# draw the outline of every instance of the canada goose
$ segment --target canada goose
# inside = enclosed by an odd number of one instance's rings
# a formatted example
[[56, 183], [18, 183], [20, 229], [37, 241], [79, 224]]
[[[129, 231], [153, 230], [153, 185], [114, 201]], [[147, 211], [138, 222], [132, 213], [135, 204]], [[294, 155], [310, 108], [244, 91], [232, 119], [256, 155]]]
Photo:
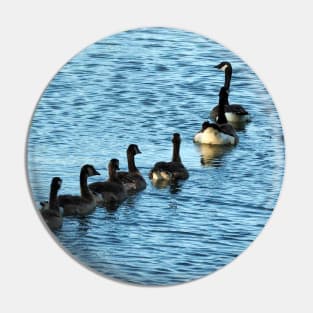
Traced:
[[87, 164], [82, 167], [80, 173], [80, 188], [81, 194], [80, 196], [72, 195], [60, 195], [58, 198], [59, 204], [64, 210], [64, 216], [73, 215], [86, 215], [92, 212], [96, 208], [97, 200], [96, 195], [91, 192], [88, 187], [87, 182], [88, 177], [89, 177], [101, 174], [91, 165]]
[[[235, 123], [241, 123], [250, 121], [250, 116], [248, 112], [240, 105], [236, 104], [232, 104], [230, 105], [227, 99], [227, 103], [225, 103], [225, 115], [228, 121], [228, 122]], [[228, 93], [229, 92], [231, 79], [232, 75], [232, 67], [230, 63], [228, 62], [221, 62], [221, 63], [215, 66], [214, 67], [225, 72], [225, 77], [224, 86]], [[211, 112], [211, 117], [212, 117], [215, 122], [218, 116], [218, 106], [215, 106]]]
[[104, 204], [117, 202], [119, 203], [126, 199], [127, 195], [125, 188], [122, 183], [122, 181], [118, 178], [117, 174], [117, 170], [119, 170], [119, 160], [115, 159], [111, 159], [108, 166], [108, 171], [109, 177], [107, 181], [101, 182], [96, 182], [89, 185], [91, 191], [102, 195]]
[[57, 196], [58, 190], [60, 189], [62, 182], [61, 178], [57, 177], [54, 177], [51, 182], [50, 189], [49, 201], [47, 202], [41, 202], [42, 207], [40, 211], [41, 214], [45, 222], [52, 231], [61, 227], [63, 222], [63, 215], [59, 207]]
[[[128, 172], [118, 172], [117, 175], [118, 177], [126, 187], [130, 185], [130, 186], [133, 185], [129, 191], [138, 191], [142, 190], [146, 188], [146, 182], [145, 180], [137, 168], [135, 164], [135, 155], [141, 153], [137, 145], [131, 143], [128, 147], [127, 152], [128, 168]], [[133, 184], [128, 184], [131, 183]]]
[[228, 93], [225, 87], [221, 87], [219, 95], [218, 114], [216, 123], [211, 123], [207, 121], [202, 124], [202, 128], [194, 137], [194, 142], [199, 143], [205, 144], [220, 145], [234, 145], [238, 143], [239, 139], [233, 126], [227, 123], [227, 119], [225, 115], [224, 107], [228, 100]]
[[180, 134], [174, 133], [172, 138], [173, 148], [172, 162], [157, 162], [152, 169], [149, 174], [149, 178], [155, 181], [160, 181], [164, 180], [169, 181], [174, 181], [180, 179], [186, 179], [189, 177], [189, 173], [182, 163], [179, 153], [180, 145], [181, 141]]

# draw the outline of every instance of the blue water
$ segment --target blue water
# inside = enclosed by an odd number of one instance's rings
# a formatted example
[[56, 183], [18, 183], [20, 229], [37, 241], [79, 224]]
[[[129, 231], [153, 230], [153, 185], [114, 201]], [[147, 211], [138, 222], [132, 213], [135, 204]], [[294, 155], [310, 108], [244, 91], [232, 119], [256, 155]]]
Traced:
[[[282, 130], [278, 114], [270, 96], [262, 83], [251, 69], [238, 57], [217, 43], [198, 35], [180, 30], [161, 28], [147, 28], [123, 32], [102, 40], [86, 48], [72, 59], [57, 73], [44, 92], [36, 108], [31, 125], [27, 147], [29, 180], [35, 203], [48, 198], [50, 182], [53, 176], [62, 176], [63, 183], [60, 193], [79, 194], [79, 170], [84, 163], [93, 164], [102, 176], [89, 178], [90, 182], [107, 179], [107, 163], [112, 158], [119, 158], [121, 170], [127, 170], [126, 149], [130, 143], [137, 143], [142, 153], [136, 157], [136, 163], [148, 183], [146, 190], [128, 198], [114, 213], [99, 207], [86, 218], [65, 217], [62, 229], [54, 233], [62, 246], [77, 259], [97, 272], [113, 278], [132, 283], [148, 285], [169, 285], [188, 281], [207, 275], [226, 265], [247, 248], [263, 228], [274, 208], [280, 191], [284, 168], [284, 146]], [[242, 104], [252, 114], [252, 122], [238, 132], [240, 141], [236, 148], [216, 149], [205, 146], [201, 147], [194, 144], [192, 138], [218, 101], [218, 92], [224, 81], [224, 73], [212, 67], [225, 59], [233, 64], [233, 75], [229, 102]], [[156, 161], [170, 160], [172, 151], [171, 137], [173, 132], [179, 132], [182, 138], [181, 157], [190, 174], [189, 179], [174, 186], [157, 189], [149, 182], [148, 172]]]

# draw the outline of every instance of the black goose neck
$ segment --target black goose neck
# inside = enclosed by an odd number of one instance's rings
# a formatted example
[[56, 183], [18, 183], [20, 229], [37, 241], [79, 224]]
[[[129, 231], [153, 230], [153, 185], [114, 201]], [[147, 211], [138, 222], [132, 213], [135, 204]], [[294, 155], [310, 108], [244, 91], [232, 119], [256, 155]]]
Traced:
[[181, 159], [179, 154], [180, 146], [180, 141], [173, 141], [173, 149], [172, 162], [177, 162], [181, 163]]
[[117, 172], [114, 166], [110, 165], [109, 166], [108, 171], [109, 179], [107, 179], [111, 182], [119, 182], [118, 175], [117, 177]]
[[232, 79], [232, 67], [229, 65], [225, 70], [225, 77], [224, 86], [226, 89], [228, 91], [230, 87], [231, 77]]
[[53, 185], [51, 185], [49, 200], [49, 209], [58, 211], [59, 210], [57, 201], [57, 197], [58, 187]]
[[225, 105], [228, 105], [228, 96], [226, 95], [220, 95], [219, 99], [218, 110], [218, 115], [216, 123], [221, 124], [227, 123], [227, 119], [225, 115]]
[[127, 152], [128, 168], [129, 172], [138, 172], [138, 170], [135, 164], [135, 157], [134, 153], [133, 153], [130, 151]]
[[88, 176], [85, 170], [81, 170], [80, 177], [80, 182], [81, 196], [85, 198], [90, 198], [92, 196], [88, 187], [87, 181], [88, 177]]

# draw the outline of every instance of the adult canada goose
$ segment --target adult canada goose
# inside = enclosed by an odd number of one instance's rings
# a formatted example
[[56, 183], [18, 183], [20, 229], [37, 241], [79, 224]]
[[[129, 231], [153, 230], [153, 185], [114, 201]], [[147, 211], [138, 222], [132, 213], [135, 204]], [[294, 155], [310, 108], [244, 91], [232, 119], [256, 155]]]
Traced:
[[180, 134], [174, 133], [172, 139], [173, 147], [172, 162], [157, 162], [152, 169], [149, 174], [149, 178], [156, 182], [156, 181], [160, 181], [164, 180], [169, 181], [175, 181], [181, 179], [186, 179], [190, 176], [187, 170], [184, 166], [181, 160], [179, 153], [180, 145], [181, 141]]
[[126, 199], [127, 195], [126, 190], [122, 182], [117, 175], [117, 170], [119, 170], [119, 160], [115, 159], [111, 159], [108, 166], [108, 171], [109, 177], [107, 181], [101, 182], [96, 182], [89, 185], [90, 190], [98, 194], [102, 194], [104, 204], [113, 203], [119, 203]]
[[233, 126], [227, 123], [227, 119], [225, 115], [224, 107], [228, 100], [228, 93], [225, 87], [221, 87], [219, 95], [218, 114], [216, 123], [211, 123], [207, 121], [202, 124], [202, 128], [194, 137], [194, 142], [203, 144], [220, 145], [234, 145], [238, 143], [239, 139]]
[[82, 167], [80, 173], [80, 188], [81, 194], [80, 196], [76, 195], [60, 195], [58, 198], [59, 204], [64, 210], [64, 216], [73, 215], [82, 215], [80, 216], [86, 215], [92, 212], [96, 208], [97, 200], [96, 195], [91, 192], [88, 187], [87, 182], [88, 177], [89, 177], [101, 174], [91, 165], [87, 164]]
[[41, 202], [42, 207], [40, 211], [41, 214], [45, 222], [49, 228], [53, 230], [57, 229], [61, 227], [63, 222], [63, 212], [61, 212], [58, 202], [57, 195], [59, 189], [60, 189], [62, 182], [61, 178], [57, 177], [54, 177], [51, 182], [50, 189], [49, 201], [47, 202]]
[[[227, 99], [227, 103], [225, 103], [225, 114], [228, 121], [228, 122], [237, 123], [241, 123], [250, 121], [250, 116], [248, 112], [240, 105], [236, 104], [229, 104]], [[222, 62], [214, 67], [218, 69], [224, 71], [225, 75], [224, 87], [229, 93], [231, 79], [232, 75], [232, 67], [230, 63], [228, 62]], [[211, 117], [212, 117], [215, 122], [218, 116], [218, 106], [215, 106], [211, 112]]]
[[137, 168], [135, 164], [135, 155], [141, 153], [137, 145], [131, 143], [128, 147], [127, 152], [128, 168], [128, 172], [119, 172], [118, 171], [117, 176], [127, 188], [127, 186], [131, 186], [129, 191], [138, 191], [142, 190], [146, 188], [146, 182], [140, 172]]

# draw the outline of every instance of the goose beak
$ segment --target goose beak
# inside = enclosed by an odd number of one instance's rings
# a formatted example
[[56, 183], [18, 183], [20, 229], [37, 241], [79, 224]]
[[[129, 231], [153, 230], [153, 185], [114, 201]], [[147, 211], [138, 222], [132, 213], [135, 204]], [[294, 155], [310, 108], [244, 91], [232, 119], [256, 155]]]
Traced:
[[95, 171], [94, 175], [102, 175], [97, 171]]
[[137, 153], [140, 154], [142, 153], [139, 149], [138, 147]]

